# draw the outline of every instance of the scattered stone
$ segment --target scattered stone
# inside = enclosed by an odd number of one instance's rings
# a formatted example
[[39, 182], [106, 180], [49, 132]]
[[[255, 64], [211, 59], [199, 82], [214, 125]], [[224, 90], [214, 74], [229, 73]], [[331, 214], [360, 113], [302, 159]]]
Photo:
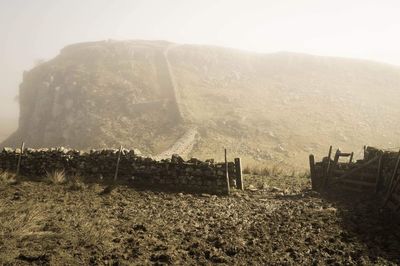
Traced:
[[248, 191], [249, 189], [250, 191], [256, 189], [254, 185], [250, 184], [248, 187]]
[[31, 255], [20, 254], [17, 258], [19, 260], [25, 261], [31, 263], [41, 265], [47, 265], [49, 262], [49, 257], [47, 254]]
[[184, 163], [184, 161], [182, 157], [177, 154], [173, 154], [171, 160], [172, 163], [181, 164], [179, 163]]
[[283, 192], [283, 190], [277, 187], [272, 187], [271, 190], [271, 192]]
[[16, 191], [13, 196], [13, 200], [19, 200], [21, 197], [21, 193], [18, 191]]
[[325, 209], [326, 211], [336, 213], [337, 211], [337, 209], [333, 207], [329, 207]]
[[147, 230], [147, 228], [142, 224], [138, 224], [134, 226], [133, 225], [133, 230], [138, 231], [146, 232]]
[[211, 262], [220, 264], [222, 263], [226, 263], [227, 261], [226, 259], [220, 256], [214, 255], [210, 258], [210, 260]]
[[171, 256], [170, 256], [166, 254], [157, 255], [153, 254], [150, 259], [152, 262], [156, 262], [168, 264], [172, 264], [172, 260]]

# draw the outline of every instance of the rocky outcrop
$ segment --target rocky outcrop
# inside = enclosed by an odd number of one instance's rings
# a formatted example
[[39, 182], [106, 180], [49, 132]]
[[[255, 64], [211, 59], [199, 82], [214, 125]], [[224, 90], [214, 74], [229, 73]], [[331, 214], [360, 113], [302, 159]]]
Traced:
[[58, 57], [24, 74], [24, 79], [20, 89], [20, 125], [18, 131], [3, 144], [15, 144], [21, 140], [25, 140], [31, 147], [49, 147], [62, 145], [79, 148], [113, 147], [121, 144], [127, 147], [135, 147], [150, 153], [157, 151], [146, 143], [152, 143], [153, 138], [167, 138], [159, 135], [171, 134], [170, 139], [165, 139], [165, 147], [170, 146], [181, 132], [179, 127], [182, 119], [178, 108], [164, 55], [165, 45], [161, 43], [150, 46], [136, 44], [103, 42], [90, 44], [74, 45], [63, 49]]
[[[143, 154], [161, 157], [183, 152], [187, 157], [223, 159], [223, 147], [227, 148], [231, 157], [241, 157], [246, 161], [252, 163], [276, 162], [306, 166], [308, 153], [325, 154], [327, 144], [334, 144], [346, 150], [359, 150], [365, 144], [384, 147], [398, 147], [400, 143], [397, 139], [400, 126], [394, 118], [400, 116], [400, 71], [398, 67], [365, 61], [288, 53], [260, 54], [219, 47], [192, 45], [178, 45], [161, 41], [106, 41], [71, 45], [63, 49], [57, 57], [36, 67], [25, 74], [20, 89], [20, 118], [19, 129], [0, 146], [18, 146], [22, 140], [31, 148], [63, 146], [80, 149], [123, 147], [140, 149]], [[192, 137], [192, 129], [196, 129], [196, 138]]]

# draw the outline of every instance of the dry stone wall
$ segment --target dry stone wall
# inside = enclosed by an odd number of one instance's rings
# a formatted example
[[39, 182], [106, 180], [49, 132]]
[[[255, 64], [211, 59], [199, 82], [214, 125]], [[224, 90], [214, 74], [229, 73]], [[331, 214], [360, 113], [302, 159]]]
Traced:
[[[193, 158], [188, 161], [184, 161], [181, 157], [174, 155], [169, 159], [157, 161], [150, 158], [146, 158], [135, 155], [134, 150], [122, 150], [118, 174], [118, 181], [129, 181], [134, 185], [165, 190], [184, 191], [218, 194], [228, 194], [228, 184], [226, 176], [226, 168], [225, 163], [215, 163], [214, 160], [201, 161]], [[42, 178], [48, 173], [56, 171], [64, 171], [66, 175], [72, 176], [77, 175], [93, 181], [102, 180], [105, 182], [113, 180], [115, 172], [119, 150], [93, 150], [86, 152], [61, 148], [55, 148], [53, 149], [25, 149], [21, 157], [20, 175], [33, 179]], [[16, 149], [4, 148], [0, 154], [0, 171], [14, 171], [17, 167], [20, 150]], [[234, 162], [228, 162], [230, 188], [236, 187], [236, 179], [239, 171]]]

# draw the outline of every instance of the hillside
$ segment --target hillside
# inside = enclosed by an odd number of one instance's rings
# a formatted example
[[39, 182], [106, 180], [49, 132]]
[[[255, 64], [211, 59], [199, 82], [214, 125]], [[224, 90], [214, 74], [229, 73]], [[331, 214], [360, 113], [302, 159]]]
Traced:
[[261, 54], [211, 46], [179, 45], [161, 41], [105, 41], [72, 45], [63, 49], [57, 57], [25, 73], [20, 89], [20, 118], [19, 129], [0, 146], [16, 145], [24, 139], [30, 147], [65, 146], [83, 149], [124, 146], [130, 148], [137, 148], [145, 154], [168, 156], [177, 150], [187, 157], [193, 156], [205, 159], [211, 157], [222, 159], [223, 147], [227, 147], [231, 156], [241, 156], [248, 162], [284, 162], [299, 166], [306, 166], [308, 153], [325, 154], [329, 143], [347, 150], [359, 150], [364, 144], [391, 147], [400, 146], [397, 136], [400, 132], [400, 126], [396, 120], [400, 113], [400, 68], [388, 65], [367, 61], [289, 53]]

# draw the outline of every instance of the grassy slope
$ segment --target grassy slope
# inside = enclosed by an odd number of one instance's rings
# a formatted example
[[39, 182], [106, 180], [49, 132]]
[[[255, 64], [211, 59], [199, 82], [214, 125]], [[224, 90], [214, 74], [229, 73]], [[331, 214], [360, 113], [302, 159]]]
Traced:
[[232, 154], [244, 157], [250, 162], [272, 158], [274, 162], [283, 160], [295, 165], [306, 165], [308, 153], [325, 154], [328, 146], [332, 144], [347, 150], [358, 150], [365, 144], [387, 147], [399, 145], [396, 136], [400, 131], [400, 127], [394, 118], [400, 115], [399, 100], [400, 68], [372, 62], [358, 60], [324, 57], [287, 53], [264, 55], [212, 47], [180, 46], [170, 52], [183, 104], [189, 119], [203, 126], [204, 137], [196, 150], [201, 157], [207, 154], [221, 154], [221, 147], [228, 146]]

